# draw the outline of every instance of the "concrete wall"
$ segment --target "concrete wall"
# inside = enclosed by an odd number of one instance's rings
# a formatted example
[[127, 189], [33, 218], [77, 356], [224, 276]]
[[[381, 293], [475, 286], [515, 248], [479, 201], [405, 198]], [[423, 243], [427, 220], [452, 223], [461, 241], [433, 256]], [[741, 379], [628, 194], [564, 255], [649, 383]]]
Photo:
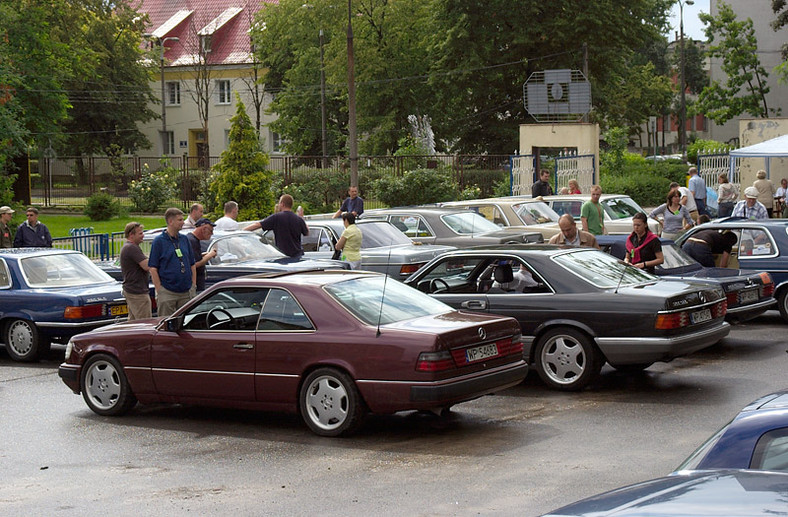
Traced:
[[[788, 118], [778, 118], [774, 119], [740, 119], [739, 124], [740, 147], [745, 147], [769, 140], [788, 133]], [[771, 158], [768, 170], [764, 158], [742, 158], [740, 162], [740, 172], [741, 192], [755, 181], [757, 171], [763, 169], [768, 171], [769, 177], [777, 188], [782, 178], [788, 178], [788, 158]]]
[[599, 137], [600, 133], [598, 124], [584, 123], [546, 123], [542, 124], [520, 124], [519, 154], [534, 154], [534, 148], [576, 148], [579, 154], [594, 154], [598, 179], [599, 161]]

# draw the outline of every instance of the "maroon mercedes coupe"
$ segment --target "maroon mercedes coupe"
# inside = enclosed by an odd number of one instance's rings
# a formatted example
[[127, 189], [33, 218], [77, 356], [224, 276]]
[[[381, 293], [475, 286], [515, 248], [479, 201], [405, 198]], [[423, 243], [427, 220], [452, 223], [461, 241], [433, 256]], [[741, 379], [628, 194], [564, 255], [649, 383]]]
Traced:
[[300, 413], [311, 430], [320, 435], [335, 436], [355, 431], [367, 413], [383, 414], [406, 410], [438, 410], [519, 384], [527, 373], [518, 323], [513, 318], [460, 312], [418, 291], [376, 273], [354, 271], [312, 271], [297, 273], [272, 273], [237, 278], [218, 283], [168, 318], [120, 323], [73, 337], [68, 343], [65, 362], [59, 368], [59, 376], [77, 394], [81, 392], [89, 408], [99, 415], [121, 415], [140, 403], [177, 403]]

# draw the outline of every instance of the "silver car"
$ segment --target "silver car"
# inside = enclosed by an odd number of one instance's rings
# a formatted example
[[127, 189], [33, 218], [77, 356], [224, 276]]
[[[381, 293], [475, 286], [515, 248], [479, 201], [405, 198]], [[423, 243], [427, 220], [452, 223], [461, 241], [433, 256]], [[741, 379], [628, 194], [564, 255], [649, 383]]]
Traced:
[[[415, 244], [405, 235], [389, 222], [382, 220], [357, 220], [356, 223], [362, 232], [361, 269], [384, 273], [397, 280], [403, 280], [416, 271], [434, 257], [444, 252], [456, 249], [452, 246]], [[306, 221], [309, 228], [309, 235], [302, 237], [302, 246], [305, 253], [304, 258], [317, 259], [330, 259], [334, 252], [335, 246], [344, 230], [343, 219], [310, 219]], [[265, 241], [273, 244], [274, 240], [273, 232], [267, 231], [262, 234]]]

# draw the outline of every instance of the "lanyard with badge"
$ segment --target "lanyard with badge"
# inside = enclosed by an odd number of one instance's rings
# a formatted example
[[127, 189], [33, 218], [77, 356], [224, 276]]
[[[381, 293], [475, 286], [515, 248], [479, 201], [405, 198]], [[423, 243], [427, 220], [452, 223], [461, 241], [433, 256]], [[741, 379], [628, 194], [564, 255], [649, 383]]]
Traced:
[[178, 258], [180, 262], [180, 273], [183, 274], [186, 272], [185, 264], [183, 260], [183, 253], [177, 244], [179, 243], [179, 239], [177, 236], [174, 240], [168, 233], [168, 236], [175, 250], [175, 254]]

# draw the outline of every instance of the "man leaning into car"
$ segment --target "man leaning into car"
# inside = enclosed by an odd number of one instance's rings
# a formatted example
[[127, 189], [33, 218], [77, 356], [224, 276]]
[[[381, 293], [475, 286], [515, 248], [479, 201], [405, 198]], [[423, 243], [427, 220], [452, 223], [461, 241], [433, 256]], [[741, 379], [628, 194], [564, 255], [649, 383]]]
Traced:
[[142, 224], [135, 222], [130, 222], [125, 226], [124, 233], [127, 240], [120, 252], [120, 265], [123, 278], [122, 291], [127, 303], [129, 321], [140, 319], [150, 318], [152, 314], [151, 302], [149, 290], [149, 273], [148, 259], [141, 250], [139, 244], [143, 241], [144, 233], [144, 228]]
[[156, 289], [157, 311], [159, 316], [169, 316], [190, 300], [196, 291], [196, 275], [195, 262], [191, 247], [186, 237], [179, 233], [184, 223], [184, 214], [180, 209], [170, 208], [165, 212], [166, 230], [158, 235], [153, 241], [150, 252], [149, 263], [151, 278]]

